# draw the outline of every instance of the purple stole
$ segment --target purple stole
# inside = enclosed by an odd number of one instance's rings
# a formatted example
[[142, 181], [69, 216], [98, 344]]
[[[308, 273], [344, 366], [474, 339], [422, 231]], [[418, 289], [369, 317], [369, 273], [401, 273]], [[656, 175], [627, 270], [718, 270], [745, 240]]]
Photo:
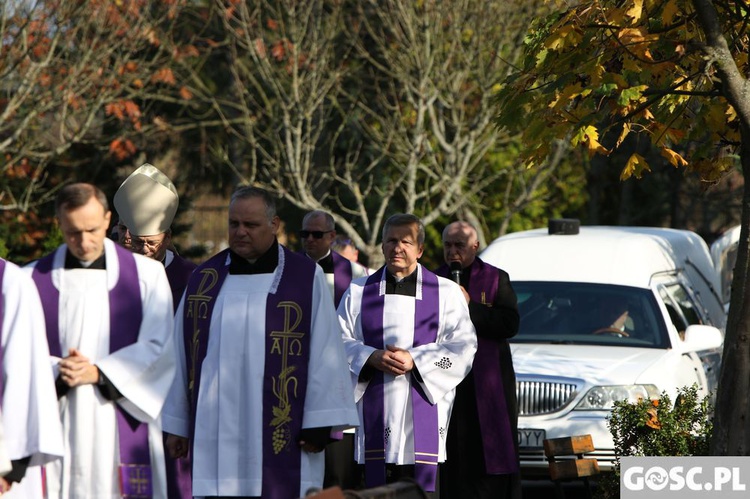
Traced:
[[[4, 320], [4, 297], [2, 294], [2, 288], [6, 264], [5, 260], [0, 258], [0, 335], [1, 337]], [[2, 339], [0, 336], [0, 408], [2, 408], [4, 389], [4, 380], [2, 376], [4, 365], [3, 367], [4, 352], [2, 343]]]
[[[507, 474], [519, 472], [519, 468], [514, 446], [517, 436], [513, 434], [503, 384], [499, 361], [500, 355], [500, 344], [496, 341], [478, 336], [478, 346], [472, 367], [476, 389], [476, 402], [483, 443], [483, 449], [487, 474]], [[469, 287], [468, 292], [472, 301], [489, 306], [493, 303], [497, 293], [500, 273], [498, 269], [476, 257], [470, 268]], [[450, 277], [450, 271], [448, 265], [443, 265], [436, 272], [439, 276]]]
[[334, 286], [334, 304], [337, 308], [345, 292], [348, 288], [353, 278], [351, 262], [347, 259], [334, 251], [331, 251], [333, 262]]
[[[169, 498], [192, 498], [192, 488], [191, 465], [190, 457], [174, 459], [165, 454], [166, 475], [167, 481], [167, 493]], [[169, 265], [165, 267], [165, 270], [172, 293], [174, 310], [176, 312], [192, 271], [197, 267], [194, 263], [181, 257], [173, 252], [173, 258]]]
[[[435, 491], [439, 449], [438, 416], [437, 405], [431, 405], [415, 378], [411, 375], [412, 384], [411, 391], [412, 402], [415, 463], [415, 479], [423, 489], [430, 492]], [[376, 370], [367, 387], [363, 397], [363, 430], [365, 434], [365, 474], [367, 487], [375, 487], [385, 483], [385, 457], [386, 441], [384, 411], [385, 388], [383, 371]], [[418, 296], [421, 286], [422, 298], [415, 297], [414, 335], [413, 347], [436, 342], [439, 325], [439, 286], [437, 276], [420, 265], [421, 273], [418, 277], [417, 290]], [[383, 334], [383, 318], [385, 295], [380, 293], [385, 267], [381, 268], [367, 279], [363, 292], [360, 316], [365, 344], [381, 350], [385, 349]]]
[[[109, 352], [112, 353], [137, 342], [142, 318], [142, 306], [137, 267], [134, 256], [128, 251], [118, 245], [114, 245], [119, 265], [118, 282], [108, 293], [110, 314]], [[150, 450], [148, 438], [148, 424], [139, 422], [115, 403], [120, 453], [119, 475], [122, 497], [152, 497], [152, 472], [150, 462]], [[54, 259], [57, 252], [54, 251], [39, 260], [34, 268], [32, 275], [42, 299], [50, 354], [59, 357], [63, 357], [59, 333], [59, 292], [52, 282], [52, 274]]]
[[[299, 496], [301, 475], [301, 452], [296, 446], [296, 439], [301, 431], [306, 391], [312, 317], [312, 285], [316, 269], [315, 262], [280, 245], [281, 250], [275, 279], [267, 298], [265, 327], [266, 335], [265, 364], [263, 386], [263, 461], [262, 498], [287, 499]], [[207, 350], [211, 317], [221, 286], [228, 273], [229, 250], [224, 250], [197, 268], [188, 282], [184, 315], [184, 336], [189, 372], [189, 388], [191, 404], [191, 441], [194, 434], [201, 367]]]
[[172, 293], [174, 310], [176, 312], [190, 276], [193, 271], [197, 266], [193, 263], [185, 259], [174, 253], [173, 259], [169, 265], [165, 267], [165, 270]]

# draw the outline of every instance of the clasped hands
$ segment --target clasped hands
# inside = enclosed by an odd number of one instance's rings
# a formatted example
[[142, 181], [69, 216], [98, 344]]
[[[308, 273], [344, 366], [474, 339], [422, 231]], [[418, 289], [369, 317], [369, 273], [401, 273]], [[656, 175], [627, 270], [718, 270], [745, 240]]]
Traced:
[[60, 377], [65, 384], [72, 387], [88, 384], [96, 384], [99, 380], [99, 370], [93, 363], [78, 350], [70, 347], [68, 356], [62, 359], [59, 363], [59, 369]]
[[368, 359], [367, 364], [374, 368], [386, 373], [396, 376], [403, 375], [414, 369], [414, 361], [410, 354], [407, 350], [391, 345], [386, 345], [386, 350], [375, 350]]

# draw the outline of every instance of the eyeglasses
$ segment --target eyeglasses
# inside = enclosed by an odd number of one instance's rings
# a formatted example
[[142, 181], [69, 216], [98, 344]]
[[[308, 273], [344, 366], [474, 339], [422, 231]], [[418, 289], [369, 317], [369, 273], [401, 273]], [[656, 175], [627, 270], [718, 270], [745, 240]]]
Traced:
[[298, 232], [301, 239], [306, 239], [311, 235], [312, 235], [314, 239], [321, 239], [324, 235], [328, 233], [333, 232], [333, 230], [323, 231], [312, 231], [302, 230]]
[[138, 238], [132, 238], [130, 244], [134, 250], [139, 251], [145, 248], [148, 251], [153, 252], [157, 251], [164, 242], [164, 239], [158, 241], [154, 241], [146, 240]]

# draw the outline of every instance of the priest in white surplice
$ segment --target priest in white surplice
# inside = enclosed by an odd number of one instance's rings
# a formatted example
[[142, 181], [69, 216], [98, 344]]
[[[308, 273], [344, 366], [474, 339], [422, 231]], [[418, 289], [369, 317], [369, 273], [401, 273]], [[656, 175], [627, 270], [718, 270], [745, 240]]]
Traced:
[[105, 195], [94, 185], [79, 183], [65, 186], [57, 196], [56, 211], [65, 244], [35, 263], [30, 270], [43, 302], [50, 355], [53, 359], [60, 413], [65, 437], [65, 456], [60, 464], [47, 467], [48, 496], [63, 499], [90, 499], [138, 496], [166, 498], [166, 490], [160, 412], [174, 376], [173, 323], [171, 291], [162, 264], [140, 255], [135, 255], [105, 238], [111, 217]]
[[355, 388], [360, 424], [356, 436], [357, 462], [364, 464], [367, 487], [386, 484], [386, 468], [390, 469], [387, 482], [403, 477], [413, 477], [426, 492], [435, 492], [437, 464], [445, 460], [445, 440], [455, 388], [470, 370], [477, 345], [477, 339], [466, 302], [458, 285], [451, 281], [437, 276], [418, 263], [423, 251], [424, 227], [420, 219], [412, 214], [398, 214], [388, 218], [383, 229], [382, 250], [387, 264], [372, 275], [353, 281], [338, 309], [345, 347]]
[[0, 259], [0, 287], [2, 291], [0, 298], [0, 424], [4, 429], [3, 449], [12, 466], [0, 481], [0, 492], [5, 492], [8, 486], [12, 485], [9, 493], [3, 494], [4, 498], [39, 499], [43, 497], [41, 466], [63, 456], [63, 437], [57, 410], [54, 382], [50, 368], [44, 321], [39, 296], [31, 279], [13, 263]]
[[324, 449], [331, 431], [356, 426], [357, 420], [338, 322], [322, 269], [309, 259], [280, 245], [275, 238], [280, 224], [273, 199], [265, 190], [245, 186], [234, 192], [229, 208], [229, 247], [194, 270], [178, 312], [175, 326], [178, 357], [177, 375], [164, 412], [164, 429], [171, 434], [166, 447], [176, 457], [193, 448], [193, 494], [198, 497], [255, 497], [287, 499], [303, 496], [311, 488], [323, 485]]

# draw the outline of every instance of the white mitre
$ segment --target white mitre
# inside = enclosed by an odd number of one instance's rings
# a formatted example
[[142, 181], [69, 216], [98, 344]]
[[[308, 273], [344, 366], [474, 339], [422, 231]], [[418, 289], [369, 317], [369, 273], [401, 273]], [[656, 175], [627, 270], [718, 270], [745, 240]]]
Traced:
[[178, 207], [179, 199], [175, 186], [167, 176], [151, 164], [145, 163], [133, 172], [120, 186], [114, 197], [114, 205], [122, 223], [126, 226], [131, 234], [135, 236], [150, 236], [164, 233], [170, 228]]

